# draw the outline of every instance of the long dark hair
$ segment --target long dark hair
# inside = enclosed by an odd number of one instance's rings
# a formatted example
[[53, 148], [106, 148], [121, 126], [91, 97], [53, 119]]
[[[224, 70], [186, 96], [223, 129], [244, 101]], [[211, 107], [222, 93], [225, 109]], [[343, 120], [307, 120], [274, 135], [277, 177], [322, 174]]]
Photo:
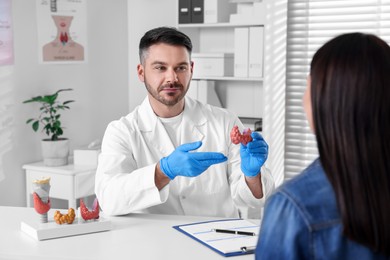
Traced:
[[373, 250], [389, 256], [390, 252], [390, 125], [390, 48], [388, 44], [376, 36], [368, 34], [355, 33], [341, 35], [329, 41], [316, 52], [311, 63], [311, 96], [314, 126], [321, 162], [335, 192], [343, 226], [343, 233], [350, 239], [367, 246]]

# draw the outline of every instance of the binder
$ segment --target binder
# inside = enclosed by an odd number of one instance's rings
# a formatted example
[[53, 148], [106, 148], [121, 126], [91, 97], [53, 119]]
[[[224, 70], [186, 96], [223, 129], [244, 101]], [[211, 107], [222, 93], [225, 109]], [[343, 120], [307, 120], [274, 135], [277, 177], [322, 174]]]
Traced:
[[262, 77], [263, 75], [263, 37], [264, 27], [250, 27], [249, 32], [249, 77]]
[[234, 76], [237, 77], [248, 77], [249, 49], [249, 29], [248, 27], [244, 27], [242, 28], [235, 28], [234, 33]]
[[204, 23], [214, 23], [229, 22], [229, 17], [236, 9], [236, 4], [226, 0], [204, 0]]
[[191, 80], [191, 83], [186, 95], [203, 103], [204, 104], [208, 104], [219, 107], [222, 107], [222, 104], [216, 91], [215, 85], [215, 81], [205, 80]]
[[[249, 254], [253, 254], [256, 248], [260, 226], [259, 224], [255, 224], [245, 219], [223, 219], [221, 220], [217, 220], [193, 223], [181, 225], [173, 226], [173, 228], [202, 244], [219, 254], [225, 257], [235, 256]], [[212, 231], [215, 229], [240, 230], [257, 234], [254, 236], [249, 236], [234, 234], [219, 233]]]
[[179, 24], [191, 23], [191, 0], [179, 0]]
[[186, 94], [186, 96], [188, 96], [192, 98], [193, 99], [199, 100], [198, 99], [198, 82], [200, 81], [196, 80], [191, 80], [189, 88]]
[[208, 104], [219, 107], [222, 107], [222, 105], [218, 95], [216, 91], [215, 85], [215, 81], [205, 80], [199, 80], [198, 85], [197, 99], [201, 102], [205, 104]]
[[199, 80], [198, 83], [198, 89], [197, 96], [197, 100], [206, 105], [207, 104], [209, 104], [209, 90], [210, 88], [214, 89], [214, 81]]
[[204, 19], [204, 1], [202, 0], [191, 0], [191, 23], [203, 23]]

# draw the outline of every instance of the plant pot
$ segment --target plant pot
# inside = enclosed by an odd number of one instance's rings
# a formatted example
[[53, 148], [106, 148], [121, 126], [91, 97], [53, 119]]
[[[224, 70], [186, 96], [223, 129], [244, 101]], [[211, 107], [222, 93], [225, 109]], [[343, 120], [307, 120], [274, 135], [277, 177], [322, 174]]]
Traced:
[[66, 165], [68, 164], [69, 146], [69, 140], [65, 138], [61, 138], [61, 139], [54, 141], [53, 141], [49, 139], [43, 139], [41, 142], [43, 159], [46, 166], [59, 166]]

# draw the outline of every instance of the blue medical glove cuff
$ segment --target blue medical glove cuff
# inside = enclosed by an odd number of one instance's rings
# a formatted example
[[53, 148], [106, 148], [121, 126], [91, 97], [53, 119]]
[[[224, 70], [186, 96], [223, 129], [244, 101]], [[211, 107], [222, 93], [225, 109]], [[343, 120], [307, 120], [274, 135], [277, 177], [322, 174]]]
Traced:
[[176, 176], [177, 175], [173, 174], [169, 167], [168, 162], [167, 163], [168, 158], [167, 157], [163, 157], [160, 161], [160, 168], [163, 173], [171, 180], [173, 180]]
[[257, 170], [259, 171], [250, 171], [244, 168], [243, 164], [241, 164], [241, 169], [245, 176], [252, 178], [258, 176], [261, 172], [261, 167]]

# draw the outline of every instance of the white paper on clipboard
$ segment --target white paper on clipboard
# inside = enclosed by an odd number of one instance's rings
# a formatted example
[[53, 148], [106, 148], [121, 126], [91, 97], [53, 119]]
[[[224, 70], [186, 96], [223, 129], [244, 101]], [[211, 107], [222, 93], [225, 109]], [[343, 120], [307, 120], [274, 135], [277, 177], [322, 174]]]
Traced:
[[[192, 238], [205, 245], [211, 249], [224, 256], [232, 256], [251, 253], [253, 252], [257, 244], [260, 227], [260, 224], [256, 224], [244, 219], [222, 219], [224, 220], [209, 221], [205, 222], [193, 223], [175, 226], [174, 228]], [[234, 234], [218, 233], [213, 231], [215, 229], [237, 230], [249, 232], [254, 232], [256, 236], [238, 235]]]

